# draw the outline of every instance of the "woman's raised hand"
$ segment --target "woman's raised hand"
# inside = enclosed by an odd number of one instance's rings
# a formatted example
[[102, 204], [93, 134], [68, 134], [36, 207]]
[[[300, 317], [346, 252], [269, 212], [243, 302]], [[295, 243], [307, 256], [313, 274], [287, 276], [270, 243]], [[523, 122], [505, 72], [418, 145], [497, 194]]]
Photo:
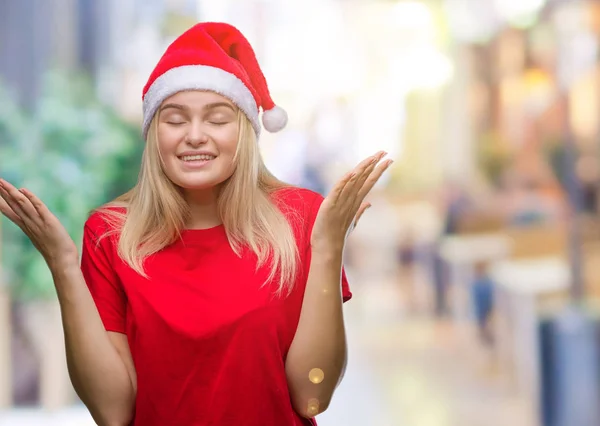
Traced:
[[51, 269], [55, 267], [63, 267], [73, 263], [78, 264], [78, 251], [74, 242], [64, 227], [56, 217], [39, 198], [26, 189], [19, 190], [5, 180], [0, 179], [0, 212], [17, 225], [28, 237], [36, 248], [42, 255]]
[[352, 230], [364, 212], [371, 205], [363, 200], [380, 178], [386, 169], [392, 164], [393, 160], [388, 160], [381, 162], [386, 153], [382, 151], [362, 161], [350, 172], [341, 178], [324, 200], [316, 217], [311, 238], [311, 245], [315, 248], [329, 250], [342, 250], [348, 233]]

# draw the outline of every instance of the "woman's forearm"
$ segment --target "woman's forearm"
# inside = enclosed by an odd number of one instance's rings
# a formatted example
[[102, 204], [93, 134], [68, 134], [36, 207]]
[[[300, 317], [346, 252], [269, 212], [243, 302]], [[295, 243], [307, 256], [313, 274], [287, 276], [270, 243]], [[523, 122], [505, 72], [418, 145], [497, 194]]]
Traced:
[[347, 358], [346, 338], [343, 315], [343, 306], [341, 284], [342, 249], [313, 249], [312, 256], [298, 327], [286, 360], [286, 374], [294, 408], [303, 417], [312, 417], [324, 411], [328, 406], [332, 396], [343, 375]]
[[74, 387], [79, 396], [86, 405], [97, 423], [102, 426], [127, 426], [132, 418], [135, 399], [135, 386], [120, 355], [111, 342], [105, 329], [77, 262], [76, 261], [50, 266], [57, 291], [61, 310], [65, 339], [68, 369]]

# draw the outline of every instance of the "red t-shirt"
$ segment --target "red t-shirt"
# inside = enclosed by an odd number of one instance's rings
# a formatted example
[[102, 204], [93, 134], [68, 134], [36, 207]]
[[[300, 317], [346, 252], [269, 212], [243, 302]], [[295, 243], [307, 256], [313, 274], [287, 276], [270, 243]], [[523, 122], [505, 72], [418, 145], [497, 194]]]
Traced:
[[[115, 236], [98, 239], [108, 228], [100, 213], [93, 213], [85, 224], [82, 258], [82, 270], [106, 330], [126, 334], [136, 369], [138, 385], [134, 426], [290, 426], [315, 425], [316, 421], [302, 418], [292, 408], [284, 367], [286, 356], [296, 331], [310, 264], [310, 238], [312, 226], [323, 197], [309, 190], [286, 187], [273, 195], [293, 226], [300, 255], [300, 272], [291, 295], [282, 299], [273, 298], [273, 286], [262, 286], [268, 273], [268, 266], [256, 270], [256, 257], [248, 250], [240, 258], [232, 251], [222, 225], [206, 230], [183, 230], [181, 239], [147, 259], [144, 268], [150, 279], [143, 278], [118, 257]], [[342, 280], [344, 302], [352, 298], [344, 272]]]

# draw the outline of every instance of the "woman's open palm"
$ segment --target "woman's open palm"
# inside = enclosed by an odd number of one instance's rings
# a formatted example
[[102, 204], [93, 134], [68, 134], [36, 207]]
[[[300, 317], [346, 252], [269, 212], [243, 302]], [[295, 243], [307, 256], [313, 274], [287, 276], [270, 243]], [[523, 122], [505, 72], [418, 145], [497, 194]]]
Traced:
[[56, 217], [34, 194], [25, 189], [19, 190], [5, 180], [0, 179], [0, 212], [17, 225], [29, 238], [38, 251], [42, 254], [49, 266], [66, 260], [71, 261], [78, 258], [78, 253], [76, 245], [64, 227]]
[[345, 175], [333, 188], [322, 203], [316, 218], [311, 238], [312, 247], [319, 246], [336, 249], [342, 249], [348, 234], [356, 224], [364, 212], [371, 205], [364, 201], [366, 197], [388, 167], [393, 163], [391, 159], [380, 163], [386, 152], [380, 152], [367, 158], [358, 164], [355, 169]]

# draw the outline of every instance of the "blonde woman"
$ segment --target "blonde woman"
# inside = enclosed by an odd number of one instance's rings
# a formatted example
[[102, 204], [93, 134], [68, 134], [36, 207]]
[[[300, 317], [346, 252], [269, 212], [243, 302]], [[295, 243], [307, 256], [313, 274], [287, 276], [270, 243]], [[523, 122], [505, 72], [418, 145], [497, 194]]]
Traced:
[[270, 174], [262, 162], [257, 142], [261, 127], [258, 117], [261, 107], [263, 126], [271, 132], [286, 126], [286, 112], [274, 105], [250, 44], [238, 30], [228, 24], [204, 23], [192, 27], [171, 44], [151, 75], [143, 94], [145, 148], [138, 182], [132, 190], [91, 214], [86, 223], [81, 260], [75, 243], [45, 205], [32, 193], [0, 179], [0, 210], [26, 233], [51, 268], [62, 311], [70, 375], [76, 391], [100, 426], [270, 426], [315, 425], [314, 417], [327, 408], [344, 371], [347, 356], [342, 303], [352, 297], [342, 267], [342, 254], [347, 234], [368, 206], [364, 198], [391, 162], [383, 160], [385, 152], [366, 159], [339, 181], [325, 199], [310, 191], [285, 185]]

